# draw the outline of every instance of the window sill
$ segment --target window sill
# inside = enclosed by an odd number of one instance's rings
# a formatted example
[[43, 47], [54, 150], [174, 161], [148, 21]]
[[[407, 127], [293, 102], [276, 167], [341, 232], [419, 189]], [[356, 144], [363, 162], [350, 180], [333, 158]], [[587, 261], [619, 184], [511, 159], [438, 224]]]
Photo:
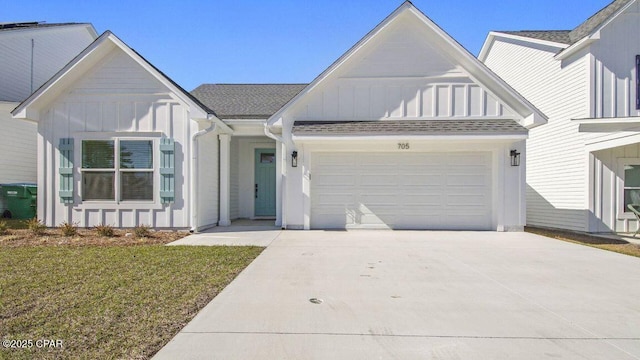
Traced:
[[143, 209], [147, 210], [164, 209], [167, 204], [163, 204], [158, 201], [122, 201], [118, 203], [114, 201], [83, 201], [74, 205], [74, 209], [81, 210], [128, 210]]

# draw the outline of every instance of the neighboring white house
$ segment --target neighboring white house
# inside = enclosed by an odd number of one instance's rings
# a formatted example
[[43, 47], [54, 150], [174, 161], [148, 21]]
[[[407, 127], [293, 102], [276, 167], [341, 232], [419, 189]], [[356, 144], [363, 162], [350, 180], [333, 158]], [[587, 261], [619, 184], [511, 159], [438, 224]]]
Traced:
[[546, 122], [545, 116], [456, 42], [415, 7], [406, 1], [310, 84], [238, 85], [202, 85], [190, 95], [109, 32], [105, 33], [51, 80], [13, 111], [13, 116], [38, 122], [39, 183], [38, 215], [49, 227], [70, 220], [86, 227], [106, 223], [121, 227], [143, 224], [160, 227], [201, 229], [213, 225], [228, 225], [236, 218], [270, 218], [285, 229], [354, 228], [521, 230], [525, 223], [525, 142], [529, 130]]
[[98, 37], [92, 24], [65, 23], [61, 24], [30, 22], [24, 23], [0, 23], [0, 154], [0, 183], [36, 182], [36, 124], [11, 118], [11, 111]]
[[560, 31], [502, 31], [490, 32], [478, 58], [549, 117], [549, 124], [531, 131], [527, 146], [527, 224], [538, 226], [593, 232], [623, 232], [634, 231], [638, 224], [625, 205], [640, 202], [640, 39], [640, 3], [636, 0], [616, 0], [572, 30]]

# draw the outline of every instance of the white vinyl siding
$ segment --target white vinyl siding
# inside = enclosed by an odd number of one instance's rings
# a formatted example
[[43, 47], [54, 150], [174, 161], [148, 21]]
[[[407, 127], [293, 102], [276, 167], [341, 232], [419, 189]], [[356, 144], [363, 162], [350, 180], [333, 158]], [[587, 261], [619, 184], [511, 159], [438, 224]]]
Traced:
[[488, 66], [550, 118], [547, 124], [530, 130], [527, 145], [527, 224], [540, 226], [571, 229], [582, 231], [587, 231], [587, 201], [586, 172], [587, 156], [582, 135], [578, 131], [578, 126], [572, 119], [589, 117], [588, 98], [589, 85], [586, 53], [579, 54], [568, 60], [562, 62], [552, 58], [561, 49], [507, 39], [499, 38], [494, 43], [485, 61]]
[[390, 153], [312, 153], [311, 208], [311, 228], [339, 228], [362, 227], [402, 229], [424, 229], [487, 230], [491, 229], [492, 203], [491, 152], [417, 153], [404, 154]]
[[[0, 100], [7, 101], [22, 101], [38, 88], [77, 55], [95, 39], [94, 35], [88, 31], [85, 25], [75, 25], [71, 26], [58, 26], [33, 29], [11, 30], [5, 30], [0, 33], [0, 89]], [[32, 46], [33, 39], [33, 78], [31, 71]]]
[[37, 132], [37, 124], [12, 118], [10, 112], [19, 103], [4, 102], [0, 102], [0, 131], [3, 135], [0, 141], [0, 153], [5, 155], [0, 157], [0, 184], [5, 183], [15, 183], [22, 182], [35, 183], [37, 179], [37, 163], [36, 158], [37, 150], [36, 146]]

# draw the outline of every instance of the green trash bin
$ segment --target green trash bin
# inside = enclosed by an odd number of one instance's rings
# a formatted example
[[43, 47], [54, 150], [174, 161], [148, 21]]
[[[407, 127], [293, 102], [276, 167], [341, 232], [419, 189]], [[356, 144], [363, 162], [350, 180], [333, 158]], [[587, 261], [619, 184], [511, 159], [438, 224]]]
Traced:
[[30, 219], [36, 217], [37, 192], [37, 188], [36, 184], [26, 183], [15, 183], [13, 184], [4, 184], [0, 185], [1, 190], [1, 195], [3, 199], [3, 207], [6, 209], [0, 215], [5, 218], [22, 219]]

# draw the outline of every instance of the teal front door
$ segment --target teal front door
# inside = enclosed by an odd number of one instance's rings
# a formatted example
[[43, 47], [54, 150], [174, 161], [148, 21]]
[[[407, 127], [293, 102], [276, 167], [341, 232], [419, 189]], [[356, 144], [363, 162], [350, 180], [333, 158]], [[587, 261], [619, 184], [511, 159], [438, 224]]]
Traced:
[[254, 186], [255, 216], [258, 217], [266, 216], [271, 217], [275, 216], [276, 202], [275, 180], [276, 168], [276, 164], [275, 149], [255, 149], [255, 182]]

